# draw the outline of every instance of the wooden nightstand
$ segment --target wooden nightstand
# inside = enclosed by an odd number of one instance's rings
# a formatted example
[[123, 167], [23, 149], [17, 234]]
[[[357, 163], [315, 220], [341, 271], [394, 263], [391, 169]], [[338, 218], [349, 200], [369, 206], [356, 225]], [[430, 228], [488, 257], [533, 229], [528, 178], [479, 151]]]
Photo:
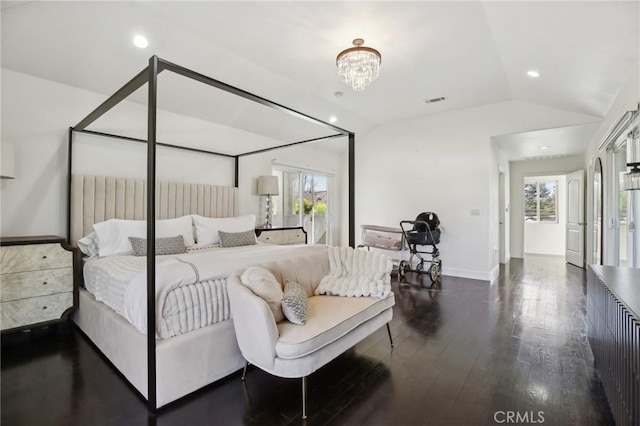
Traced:
[[282, 245], [307, 244], [307, 234], [305, 230], [301, 227], [285, 227], [263, 228], [256, 228], [255, 233], [256, 231], [257, 240], [266, 243]]
[[66, 245], [64, 239], [56, 236], [35, 236], [31, 237], [7, 237], [0, 239], [0, 268], [1, 332], [19, 330], [60, 321], [66, 312], [74, 308], [74, 249]]

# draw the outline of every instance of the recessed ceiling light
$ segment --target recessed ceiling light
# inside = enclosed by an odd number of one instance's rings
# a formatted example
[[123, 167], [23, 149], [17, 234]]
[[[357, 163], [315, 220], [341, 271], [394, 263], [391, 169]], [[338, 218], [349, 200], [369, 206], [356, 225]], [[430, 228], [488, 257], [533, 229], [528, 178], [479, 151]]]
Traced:
[[540, 77], [540, 73], [538, 71], [534, 70], [529, 70], [527, 73], [528, 76], [533, 78], [537, 78]]
[[329, 119], [330, 124], [331, 123], [333, 123], [337, 122], [337, 117], [333, 116], [332, 115]]
[[549, 146], [540, 146], [539, 149], [542, 150], [546, 150], [550, 148]]
[[144, 36], [140, 35], [136, 35], [133, 40], [134, 45], [139, 48], [146, 48], [148, 45], [149, 44], [147, 39]]

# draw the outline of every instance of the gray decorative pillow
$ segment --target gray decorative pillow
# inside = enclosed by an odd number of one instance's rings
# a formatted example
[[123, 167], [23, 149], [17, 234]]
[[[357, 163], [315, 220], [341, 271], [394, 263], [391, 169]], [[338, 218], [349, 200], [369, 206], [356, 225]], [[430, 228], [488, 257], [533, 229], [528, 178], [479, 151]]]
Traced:
[[[181, 234], [175, 237], [156, 238], [155, 245], [156, 255], [160, 255], [179, 254], [188, 252], [185, 243], [184, 238]], [[134, 256], [147, 256], [147, 239], [136, 237], [128, 237], [132, 247]]]
[[286, 318], [291, 322], [295, 324], [304, 325], [307, 319], [307, 296], [303, 287], [297, 282], [288, 280], [285, 285], [284, 294], [281, 303], [283, 312]]
[[257, 243], [255, 232], [253, 229], [247, 231], [234, 233], [230, 232], [218, 231], [220, 242], [221, 247], [234, 247], [252, 245], [256, 245]]

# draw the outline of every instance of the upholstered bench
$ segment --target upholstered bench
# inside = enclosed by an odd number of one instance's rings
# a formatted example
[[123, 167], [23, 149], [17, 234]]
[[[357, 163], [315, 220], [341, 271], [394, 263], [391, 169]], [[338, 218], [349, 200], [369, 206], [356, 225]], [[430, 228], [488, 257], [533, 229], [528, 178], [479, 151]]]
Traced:
[[328, 255], [324, 253], [308, 257], [296, 257], [260, 265], [272, 273], [281, 286], [288, 281], [295, 281], [303, 287], [307, 297], [307, 307], [306, 324], [300, 325], [284, 320], [278, 322], [268, 303], [240, 281], [241, 272], [228, 278], [228, 291], [234, 326], [240, 349], [246, 361], [273, 375], [288, 378], [302, 378], [302, 416], [306, 419], [306, 377], [385, 325], [391, 339], [388, 323], [392, 318], [392, 307], [395, 303], [393, 292], [384, 297], [346, 297], [314, 294], [320, 282], [330, 271]]

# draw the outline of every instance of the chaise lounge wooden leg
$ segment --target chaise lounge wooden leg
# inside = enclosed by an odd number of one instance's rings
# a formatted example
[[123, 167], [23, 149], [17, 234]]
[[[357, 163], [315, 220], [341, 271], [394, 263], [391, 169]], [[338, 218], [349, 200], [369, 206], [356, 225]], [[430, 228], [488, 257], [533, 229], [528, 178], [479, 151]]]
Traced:
[[390, 346], [393, 347], [394, 347], [394, 345], [390, 329], [389, 323], [386, 324], [386, 325], [389, 337], [390, 342]]
[[246, 374], [249, 363], [248, 361], [245, 361], [245, 363], [243, 371], [241, 378], [242, 381], [245, 381]]
[[305, 376], [303, 377], [302, 378], [302, 419], [307, 419], [306, 408], [307, 381], [307, 377]]

